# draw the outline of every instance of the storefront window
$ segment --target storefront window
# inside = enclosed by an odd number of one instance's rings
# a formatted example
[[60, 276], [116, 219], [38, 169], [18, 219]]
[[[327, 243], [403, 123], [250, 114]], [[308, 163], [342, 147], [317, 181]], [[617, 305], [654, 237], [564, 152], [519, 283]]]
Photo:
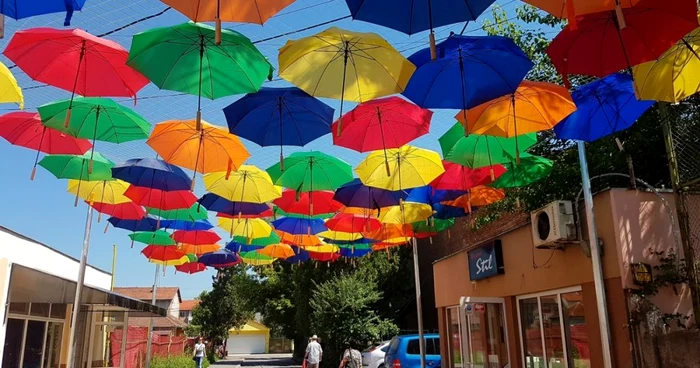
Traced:
[[522, 338], [524, 349], [525, 364], [527, 368], [545, 368], [542, 344], [542, 336], [538, 302], [537, 298], [521, 299], [519, 305], [521, 318]]
[[459, 368], [463, 367], [463, 360], [461, 348], [462, 344], [460, 327], [459, 310], [456, 308], [448, 308], [446, 312], [447, 312], [448, 329], [449, 343], [448, 347], [450, 356], [450, 368]]
[[488, 329], [488, 357], [489, 367], [503, 368], [509, 361], [508, 356], [508, 350], [506, 338], [504, 309], [503, 309], [502, 305], [489, 303], [485, 306], [487, 311], [485, 318], [487, 322], [485, 325]]
[[561, 324], [560, 319], [558, 297], [556, 296], [544, 296], [540, 298], [542, 313], [543, 328], [548, 367], [553, 368], [566, 368], [564, 354], [564, 349], [563, 345]]
[[49, 322], [47, 332], [46, 342], [43, 367], [50, 368], [59, 368], [60, 366], [61, 343], [63, 332], [63, 323]]
[[462, 340], [464, 344], [464, 368], [502, 368], [509, 365], [507, 334], [505, 324], [505, 307], [503, 302], [481, 302], [475, 300], [469, 304], [471, 311], [462, 316], [466, 324], [462, 326]]
[[567, 340], [569, 348], [569, 367], [576, 368], [591, 368], [588, 340], [588, 333], [585, 324], [585, 317], [582, 293], [578, 292], [567, 293], [561, 295], [563, 307], [563, 314], [567, 330]]
[[2, 365], [4, 367], [20, 367], [22, 343], [23, 341], [23, 335], [25, 320], [10, 318], [8, 318], [6, 326], [6, 332]]
[[25, 341], [23, 365], [25, 367], [39, 367], [41, 363], [43, 345], [44, 343], [44, 335], [47, 322], [32, 320], [27, 321], [27, 329]]

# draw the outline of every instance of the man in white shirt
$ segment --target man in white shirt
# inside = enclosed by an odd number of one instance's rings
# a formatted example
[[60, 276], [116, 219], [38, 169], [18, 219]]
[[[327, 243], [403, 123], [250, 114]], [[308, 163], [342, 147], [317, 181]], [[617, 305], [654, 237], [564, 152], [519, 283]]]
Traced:
[[323, 351], [320, 344], [318, 342], [318, 337], [315, 335], [313, 335], [310, 342], [307, 346], [305, 355], [305, 359], [308, 363], [307, 368], [318, 368], [320, 363], [322, 359]]

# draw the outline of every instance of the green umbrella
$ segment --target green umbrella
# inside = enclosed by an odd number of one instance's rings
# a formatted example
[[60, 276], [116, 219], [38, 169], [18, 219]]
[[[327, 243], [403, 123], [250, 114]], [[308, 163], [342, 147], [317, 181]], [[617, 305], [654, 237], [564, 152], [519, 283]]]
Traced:
[[148, 214], [154, 215], [167, 220], [177, 220], [194, 222], [194, 221], [207, 219], [208, 217], [207, 211], [205, 207], [202, 206], [198, 203], [194, 203], [190, 208], [170, 210], [163, 210], [155, 208], [146, 208]]
[[269, 236], [265, 237], [248, 239], [247, 237], [235, 236], [233, 237], [233, 241], [237, 243], [244, 244], [256, 246], [265, 246], [269, 245], [278, 244], [281, 242], [281, 238], [273, 231]]
[[509, 138], [473, 134], [465, 136], [464, 128], [460, 123], [456, 123], [453, 127], [448, 130], [439, 140], [444, 159], [448, 161], [456, 163], [472, 168], [477, 168], [490, 166], [510, 162], [512, 157], [516, 157], [516, 143], [515, 139], [518, 139], [518, 148], [524, 151], [536, 143], [537, 139], [536, 133], [532, 133]]
[[265, 79], [272, 79], [273, 68], [269, 62], [248, 38], [237, 32], [229, 30], [222, 30], [220, 46], [216, 44], [214, 28], [204, 24], [188, 22], [176, 26], [156, 28], [136, 34], [133, 38], [127, 64], [141, 73], [162, 89], [181, 92], [198, 96], [197, 127], [201, 128], [201, 96], [213, 99], [237, 94], [258, 92]]
[[[99, 153], [94, 153], [88, 153], [81, 155], [46, 155], [38, 164], [50, 172], [59, 179], [75, 179], [81, 181], [89, 181], [112, 180], [112, 173], [111, 169], [115, 164], [103, 156]], [[94, 160], [94, 164], [92, 172], [88, 172], [88, 168], [90, 160]]]
[[163, 246], [176, 245], [177, 243], [171, 238], [170, 234], [165, 231], [161, 230], [157, 230], [152, 232], [136, 232], [128, 235], [132, 241], [132, 247], [134, 242], [138, 242], [150, 245], [159, 245]]
[[434, 219], [432, 218], [427, 221], [421, 221], [412, 223], [413, 230], [415, 234], [424, 233], [438, 233], [446, 230], [451, 227], [455, 224], [455, 219]]
[[247, 264], [257, 266], [271, 264], [276, 259], [257, 252], [256, 250], [251, 251], [239, 253], [239, 255], [242, 261]]
[[553, 165], [553, 161], [543, 157], [531, 155], [524, 153], [520, 155], [520, 164], [517, 164], [512, 160], [504, 165], [508, 170], [503, 174], [494, 182], [489, 185], [496, 188], [511, 188], [527, 186], [540, 180], [548, 176], [551, 172]]

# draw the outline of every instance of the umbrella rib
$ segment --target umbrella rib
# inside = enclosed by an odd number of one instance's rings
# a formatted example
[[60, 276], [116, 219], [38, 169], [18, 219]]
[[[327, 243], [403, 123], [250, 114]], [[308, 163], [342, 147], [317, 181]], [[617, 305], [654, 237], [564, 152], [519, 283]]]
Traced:
[[331, 60], [327, 63], [316, 82], [316, 86], [314, 87], [312, 95], [315, 95], [318, 88], [325, 74], [325, 73], [332, 63], [339, 59], [343, 54], [341, 53], [336, 53]]

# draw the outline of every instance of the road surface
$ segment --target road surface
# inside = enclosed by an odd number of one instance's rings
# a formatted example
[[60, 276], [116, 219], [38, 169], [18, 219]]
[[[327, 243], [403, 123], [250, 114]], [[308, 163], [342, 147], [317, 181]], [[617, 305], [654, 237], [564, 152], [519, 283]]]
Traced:
[[258, 354], [254, 355], [243, 355], [229, 356], [226, 360], [222, 360], [211, 366], [212, 368], [237, 367], [262, 368], [297, 368], [301, 367], [301, 364], [294, 361], [291, 354]]

